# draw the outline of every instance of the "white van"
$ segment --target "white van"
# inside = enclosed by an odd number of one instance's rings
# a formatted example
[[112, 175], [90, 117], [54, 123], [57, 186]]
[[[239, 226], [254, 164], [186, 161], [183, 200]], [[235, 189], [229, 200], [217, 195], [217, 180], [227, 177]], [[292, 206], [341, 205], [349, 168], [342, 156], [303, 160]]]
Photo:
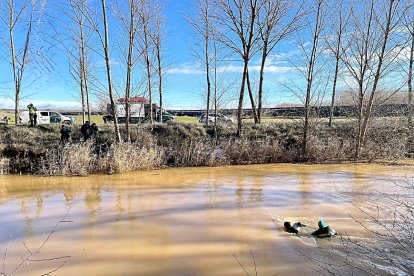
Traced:
[[[60, 124], [60, 123], [64, 124], [71, 125], [76, 123], [76, 118], [67, 116], [65, 116], [57, 112], [51, 111], [43, 111], [45, 110], [39, 111], [39, 110], [35, 113], [37, 113], [37, 124]], [[26, 125], [30, 125], [30, 122], [29, 111], [25, 111], [20, 114], [19, 118], [20, 120], [20, 124]]]

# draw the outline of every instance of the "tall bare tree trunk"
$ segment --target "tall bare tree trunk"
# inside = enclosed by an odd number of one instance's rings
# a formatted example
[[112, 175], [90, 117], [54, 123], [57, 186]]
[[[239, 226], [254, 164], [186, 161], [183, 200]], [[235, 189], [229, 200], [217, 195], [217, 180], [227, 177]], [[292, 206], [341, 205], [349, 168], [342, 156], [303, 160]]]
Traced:
[[330, 108], [330, 114], [328, 124], [329, 127], [333, 126], [332, 125], [332, 121], [334, 113], [335, 101], [336, 91], [337, 81], [339, 69], [339, 58], [337, 54], [336, 59], [336, 61], [335, 68], [333, 84], [331, 101]]
[[119, 128], [117, 114], [115, 106], [115, 102], [113, 93], [112, 88], [112, 80], [110, 62], [109, 46], [108, 37], [108, 25], [106, 13], [106, 5], [105, 0], [101, 0], [102, 6], [103, 18], [105, 38], [104, 39], [104, 49], [106, 68], [107, 77], [108, 85], [108, 89], [110, 101], [111, 110], [114, 121], [114, 125], [116, 138], [116, 142], [121, 142], [121, 138]]
[[218, 52], [217, 45], [215, 37], [214, 38], [215, 34], [213, 30], [213, 39], [214, 59], [214, 114], [216, 119], [214, 122], [214, 131], [215, 145], [219, 144], [218, 143], [217, 124], [217, 119], [218, 109], [217, 111], [218, 106], [217, 91], [218, 87], [216, 86], [218, 85], [217, 78], [217, 77], [218, 57], [217, 59]]
[[147, 78], [147, 84], [149, 96], [150, 112], [150, 124], [152, 125], [154, 122], [153, 118], [152, 91], [152, 84], [151, 77], [152, 79], [151, 72], [151, 63], [149, 55], [149, 51], [148, 30], [147, 22], [143, 24], [144, 38], [144, 44], [145, 50], [144, 48], [145, 55], [145, 59]]
[[14, 38], [13, 32], [14, 18], [14, 0], [13, 3], [9, 8], [10, 17], [9, 26], [10, 47], [11, 51], [11, 58], [13, 71], [13, 75], [15, 88], [15, 123], [17, 126], [20, 122], [19, 121], [19, 113], [20, 91], [20, 86], [17, 74], [16, 59], [15, 51]]
[[[79, 63], [78, 68], [75, 66], [74, 70], [77, 74], [72, 74], [75, 80], [79, 83], [82, 108], [82, 122], [85, 123], [86, 119], [86, 114], [88, 114], [87, 121], [91, 122], [88, 79], [88, 74], [86, 44], [85, 30], [86, 8], [86, 0], [68, 0], [67, 2], [70, 6], [70, 11], [66, 11], [66, 5], [62, 6], [64, 12], [71, 21], [68, 25], [72, 23], [75, 23], [78, 30], [73, 29], [73, 32], [77, 35], [68, 39], [76, 41], [76, 48], [78, 51], [78, 55], [73, 51], [75, 46], [67, 43], [67, 41], [61, 37], [61, 30], [57, 30], [53, 27], [56, 33], [55, 35], [68, 54]], [[51, 25], [54, 25], [52, 21]]]
[[206, 118], [206, 125], [209, 125], [210, 118], [211, 100], [211, 88], [212, 90], [210, 69], [211, 65], [210, 58], [210, 35], [212, 32], [213, 22], [213, 18], [210, 13], [212, 8], [211, 7], [212, 5], [210, 0], [197, 0], [195, 6], [196, 10], [194, 14], [189, 14], [187, 18], [188, 23], [192, 26], [196, 36], [195, 35], [193, 46], [189, 46], [196, 57], [196, 58], [200, 60], [203, 64], [206, 74], [205, 73], [206, 87], [207, 90], [205, 95], [206, 103]]
[[87, 71], [85, 61], [84, 64], [84, 71], [83, 69], [84, 78], [83, 76], [85, 92], [86, 100], [87, 111], [88, 117], [88, 121], [91, 122], [91, 118], [90, 103], [89, 93], [88, 82]]
[[[206, 24], [205, 29], [206, 27], [205, 38], [205, 55], [206, 75], [207, 88], [206, 103], [206, 125], [210, 124], [209, 123], [210, 109], [210, 99], [211, 91], [210, 70], [210, 65], [209, 58], [210, 60], [209, 53], [209, 31], [210, 33], [209, 27], [208, 6], [206, 6], [205, 12]], [[206, 5], [208, 5], [208, 0], [206, 0]], [[215, 120], [217, 120], [217, 117], [215, 117]]]
[[364, 98], [363, 85], [362, 80], [359, 84], [358, 106], [358, 129], [356, 143], [356, 151], [355, 156], [356, 154], [356, 159], [359, 159], [360, 155], [361, 148], [362, 144], [362, 127], [364, 108]]
[[158, 75], [159, 81], [158, 79], [159, 85], [158, 84], [159, 96], [159, 101], [160, 115], [159, 122], [162, 123], [163, 103], [163, 75], [161, 57], [161, 45], [157, 44], [156, 45], [157, 56], [158, 70]]
[[267, 50], [268, 44], [265, 40], [263, 44], [261, 63], [261, 65], [259, 75], [259, 80], [258, 99], [258, 112], [257, 117], [259, 125], [261, 123], [262, 113], [263, 92], [264, 74], [265, 65], [267, 57], [268, 49]]
[[239, 99], [237, 115], [237, 136], [241, 136], [242, 125], [243, 107], [244, 94], [246, 78], [248, 70], [248, 60], [244, 59], [244, 65], [242, 79], [240, 91], [239, 95]]
[[306, 95], [305, 100], [305, 117], [304, 124], [303, 137], [302, 154], [305, 159], [307, 155], [308, 137], [309, 128], [310, 108], [311, 92], [312, 88], [315, 62], [319, 39], [320, 31], [320, 25], [322, 9], [322, 4], [324, 0], [319, 0], [318, 3], [317, 11], [314, 30], [311, 54], [308, 65], [307, 75], [306, 79], [307, 79]]
[[80, 58], [79, 65], [80, 87], [81, 100], [82, 112], [82, 124], [86, 123], [85, 122], [85, 114], [86, 116], [85, 109], [85, 100], [84, 87], [83, 70], [82, 72], [83, 68], [82, 58]]
[[340, 56], [343, 29], [342, 10], [342, 1], [341, 4], [339, 16], [339, 26], [337, 38], [337, 43], [335, 51], [335, 67], [333, 84], [332, 91], [332, 95], [330, 109], [330, 113], [328, 125], [330, 128], [332, 125], [332, 120], [334, 111], [335, 101], [337, 82], [339, 70]]
[[134, 41], [134, 15], [135, 9], [134, 4], [134, 0], [130, 0], [130, 15], [129, 22], [130, 20], [129, 33], [129, 42], [128, 47], [127, 66], [126, 79], [125, 98], [125, 123], [127, 140], [128, 142], [131, 140], [130, 135], [130, 131], [129, 127], [130, 121], [130, 108], [131, 86], [131, 78], [132, 64], [132, 60]]
[[163, 41], [163, 32], [162, 28], [164, 28], [164, 20], [162, 14], [163, 9], [160, 5], [156, 5], [157, 10], [154, 16], [156, 17], [154, 21], [155, 28], [152, 34], [152, 40], [154, 45], [155, 51], [155, 56], [157, 64], [157, 68], [156, 71], [158, 75], [158, 83], [159, 105], [159, 123], [163, 123], [163, 67], [162, 57]]
[[158, 119], [159, 123], [163, 123], [163, 70], [162, 66], [163, 66], [162, 60], [163, 38], [163, 32], [162, 28], [164, 27], [164, 21], [162, 15], [162, 9], [159, 5], [155, 6], [158, 8], [154, 15], [156, 17], [154, 21], [155, 27], [153, 33], [149, 35], [152, 37], [152, 41], [154, 45], [155, 55], [157, 66], [156, 72], [158, 75], [158, 83], [159, 105], [159, 110], [160, 110]]
[[[84, 80], [85, 75], [84, 72], [85, 68], [84, 49], [84, 44], [83, 38], [84, 40], [83, 33], [83, 22], [84, 21], [80, 20], [79, 28], [80, 40], [80, 45], [81, 55], [79, 65], [80, 88], [81, 97], [82, 111], [82, 122], [84, 125], [85, 121], [85, 96], [84, 83], [86, 83], [85, 78]], [[83, 11], [84, 13], [83, 6], [83, 1], [81, 0], [81, 15], [83, 18]], [[79, 4], [79, 2], [76, 3]]]
[[85, 4], [84, 0], [80, 0], [81, 2], [81, 16], [79, 24], [80, 32], [81, 53], [82, 67], [80, 68], [82, 76], [81, 75], [81, 80], [83, 80], [84, 94], [86, 97], [86, 106], [88, 117], [88, 121], [91, 122], [90, 104], [89, 99], [88, 75], [87, 72], [88, 68], [87, 68], [86, 47], [84, 32], [85, 8]]
[[247, 67], [246, 78], [247, 84], [249, 96], [251, 104], [252, 112], [252, 116], [256, 125], [258, 123], [258, 119], [256, 107], [254, 98], [251, 85], [249, 71]]
[[[209, 8], [210, 10], [209, 0], [205, 0], [205, 12], [204, 16], [205, 30], [205, 36], [204, 34], [205, 42], [205, 54], [206, 76], [207, 87], [206, 104], [206, 125], [209, 125], [210, 107], [211, 88], [210, 73], [210, 61], [209, 52], [210, 24], [210, 19]], [[215, 117], [215, 122], [217, 119], [217, 117]]]
[[412, 104], [413, 97], [413, 93], [412, 80], [413, 76], [414, 56], [414, 21], [413, 24], [411, 32], [411, 41], [410, 56], [409, 60], [408, 77], [407, 84], [408, 82], [408, 98], [407, 109], [408, 125], [411, 130], [413, 127], [412, 118], [413, 120], [413, 102]]
[[31, 9], [30, 15], [28, 21], [28, 26], [26, 32], [26, 36], [24, 46], [22, 53], [22, 60], [18, 60], [18, 56], [16, 54], [16, 47], [14, 39], [14, 30], [19, 16], [24, 12], [23, 7], [20, 11], [19, 9], [17, 18], [15, 18], [15, 2], [16, 1], [12, 0], [5, 3], [8, 9], [9, 14], [9, 19], [8, 26], [10, 43], [11, 59], [15, 92], [15, 108], [14, 112], [15, 118], [15, 124], [17, 125], [20, 123], [19, 118], [19, 109], [21, 94], [21, 90], [22, 82], [29, 52], [31, 36], [33, 19], [33, 14], [36, 4], [36, 0], [29, 2], [25, 2], [23, 6], [28, 5]]
[[[378, 58], [378, 64], [374, 79], [372, 91], [370, 95], [369, 100], [367, 106], [364, 111], [362, 121], [362, 125], [359, 140], [360, 140], [359, 147], [365, 142], [365, 139], [367, 128], [368, 123], [371, 116], [373, 104], [377, 91], [378, 84], [381, 76], [381, 71], [385, 53], [390, 32], [393, 15], [395, 0], [390, 0], [389, 3], [388, 11], [386, 19], [387, 19], [386, 26], [384, 30], [384, 36], [380, 54]], [[360, 151], [358, 149], [358, 154]], [[359, 155], [356, 157], [359, 158]]]

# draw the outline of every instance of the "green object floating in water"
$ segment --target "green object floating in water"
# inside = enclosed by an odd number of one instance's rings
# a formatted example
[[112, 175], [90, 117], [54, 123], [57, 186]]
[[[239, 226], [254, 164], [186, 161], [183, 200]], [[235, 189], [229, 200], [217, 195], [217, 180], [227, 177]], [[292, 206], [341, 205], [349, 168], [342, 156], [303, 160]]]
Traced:
[[311, 235], [316, 237], [319, 238], [324, 238], [331, 237], [337, 234], [335, 230], [328, 226], [326, 226], [326, 223], [322, 220], [321, 219], [318, 223], [318, 225], [319, 229], [313, 232]]

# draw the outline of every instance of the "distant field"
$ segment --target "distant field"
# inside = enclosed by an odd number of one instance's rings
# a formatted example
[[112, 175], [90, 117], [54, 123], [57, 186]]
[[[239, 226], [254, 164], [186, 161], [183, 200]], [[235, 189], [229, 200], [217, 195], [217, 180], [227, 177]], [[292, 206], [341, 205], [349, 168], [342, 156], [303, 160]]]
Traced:
[[[279, 117], [275, 118], [269, 117], [265, 117], [267, 118], [262, 118], [262, 123], [269, 124], [285, 123], [298, 122], [302, 120], [302, 118], [285, 118]], [[176, 116], [176, 122], [195, 124], [199, 124], [199, 117], [181, 116]], [[7, 115], [9, 119], [9, 124], [15, 124], [14, 117], [14, 113], [9, 110], [0, 110], [0, 119]], [[391, 123], [395, 123], [402, 120], [405, 120], [405, 118], [399, 117], [376, 117], [372, 119], [388, 121]], [[333, 123], [342, 124], [351, 122], [354, 118], [338, 117], [333, 119]], [[105, 124], [104, 123], [101, 115], [91, 115], [91, 123], [95, 123], [99, 125]], [[75, 116], [78, 125], [82, 125], [82, 116], [80, 115]], [[321, 123], [328, 123], [329, 118], [320, 118], [317, 120]], [[254, 123], [253, 119], [249, 118], [247, 119], [243, 119], [243, 122], [248, 123]], [[233, 118], [236, 123], [237, 119], [233, 116]]]
[[[265, 118], [262, 118], [262, 123], [269, 124], [285, 123], [289, 123], [302, 120], [300, 119], [302, 118], [279, 118], [281, 117], [274, 118], [269, 117]], [[199, 121], [198, 117], [181, 116], [177, 116], [176, 119], [177, 122], [190, 123], [199, 124], [198, 119]], [[334, 117], [333, 122], [339, 123], [343, 123], [348, 122], [351, 120], [348, 118], [335, 118]], [[254, 121], [253, 119], [249, 118], [247, 119], [243, 119], [243, 122], [248, 123], [253, 123]], [[319, 120], [322, 122], [328, 122], [329, 118], [320, 118]], [[236, 123], [237, 119], [233, 118]]]
[[181, 116], [176, 116], [176, 120], [177, 122], [188, 123], [199, 123], [198, 121], [198, 117]]
[[4, 116], [8, 116], [9, 120], [9, 124], [13, 124], [15, 123], [14, 116], [14, 112], [7, 110], [0, 110], [0, 118], [3, 118]]
[[[190, 123], [199, 124], [199, 118], [197, 117], [181, 116], [177, 116], [176, 119], [177, 122]], [[264, 123], [277, 123], [290, 122], [294, 119], [284, 118], [263, 118], [262, 121]], [[243, 119], [243, 122], [253, 122], [253, 119]], [[236, 121], [236, 118], [233, 119]]]
[[[280, 124], [287, 123], [300, 122], [304, 119], [299, 117], [295, 118], [284, 118], [278, 117], [276, 118], [268, 117], [266, 118], [262, 118], [262, 123], [267, 124]], [[199, 124], [198, 117], [180, 116], [175, 117], [177, 122], [196, 124]], [[374, 117], [373, 120], [379, 120], [388, 122], [394, 124], [400, 122], [402, 122], [407, 118], [403, 117]], [[356, 121], [354, 118], [337, 117], [332, 119], [333, 124], [345, 124]], [[318, 118], [318, 122], [323, 124], [327, 124], [330, 118]], [[248, 119], [243, 119], [243, 123], [252, 123], [255, 121], [250, 118]], [[233, 118], [235, 123], [237, 120], [237, 118]]]
[[[101, 115], [91, 115], [91, 123], [95, 123], [99, 125], [102, 124], [104, 124], [103, 120], [103, 116]], [[73, 116], [76, 118], [77, 124], [82, 124], [82, 115], [76, 115], [78, 116]], [[89, 119], [88, 118], [86, 115], [85, 120], [85, 121]]]

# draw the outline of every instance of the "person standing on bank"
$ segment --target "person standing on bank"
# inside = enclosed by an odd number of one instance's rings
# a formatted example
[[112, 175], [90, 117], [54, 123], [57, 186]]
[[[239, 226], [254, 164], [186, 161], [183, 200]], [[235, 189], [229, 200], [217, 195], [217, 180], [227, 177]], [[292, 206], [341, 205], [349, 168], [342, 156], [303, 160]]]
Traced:
[[80, 130], [83, 136], [84, 141], [88, 140], [90, 137], [90, 125], [89, 121], [86, 121], [85, 124], [83, 124]]
[[61, 142], [64, 144], [68, 143], [70, 138], [70, 134], [71, 130], [69, 128], [62, 124], [60, 132], [61, 134]]
[[29, 111], [29, 115], [30, 123], [31, 126], [35, 126], [37, 123], [37, 110], [35, 106], [31, 103], [27, 106], [27, 107]]
[[92, 135], [94, 139], [95, 138], [96, 139], [99, 133], [99, 130], [96, 124], [97, 123], [92, 123], [92, 126], [91, 124], [89, 129], [90, 131], [90, 135]]

